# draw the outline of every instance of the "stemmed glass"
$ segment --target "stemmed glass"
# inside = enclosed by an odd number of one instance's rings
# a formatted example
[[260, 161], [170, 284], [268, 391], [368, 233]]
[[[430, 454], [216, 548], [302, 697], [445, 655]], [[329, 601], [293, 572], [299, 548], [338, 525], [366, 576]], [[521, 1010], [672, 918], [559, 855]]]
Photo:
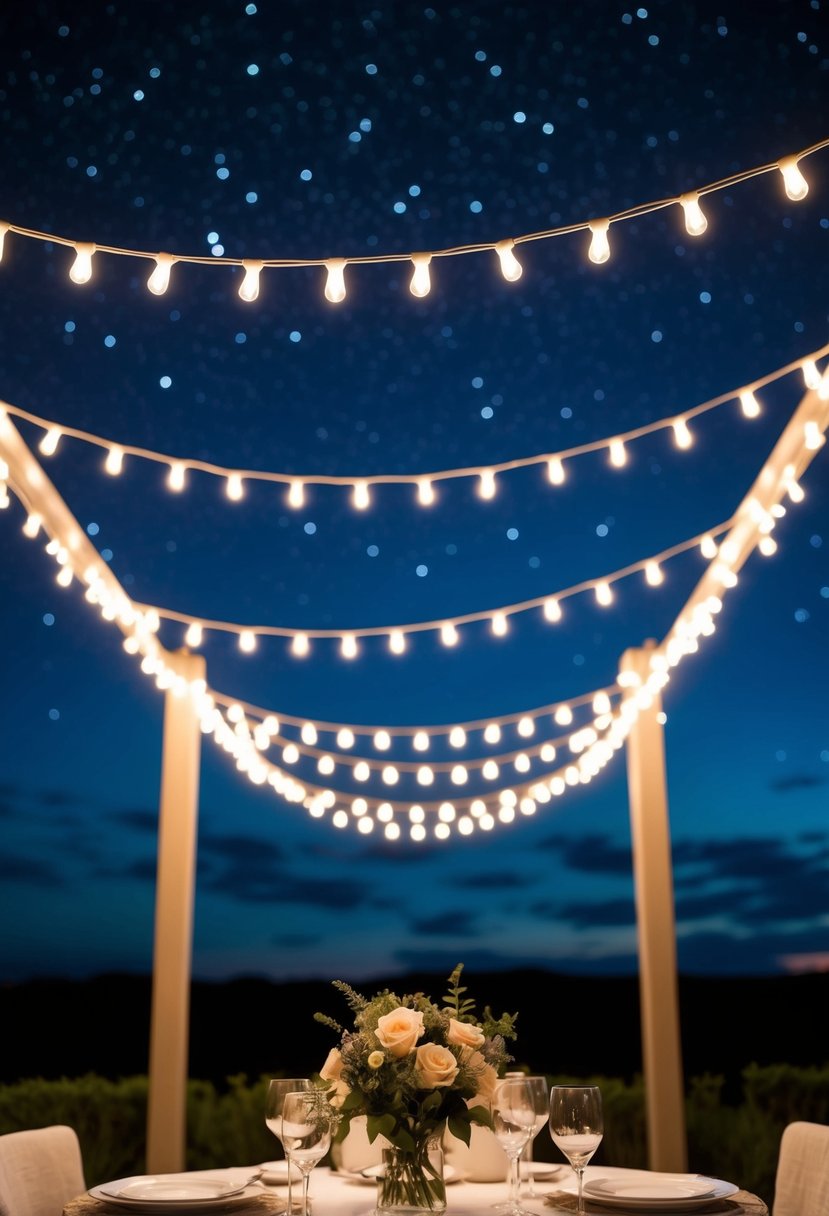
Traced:
[[549, 1107], [549, 1129], [552, 1140], [566, 1157], [577, 1176], [578, 1184], [578, 1199], [577, 1212], [583, 1215], [583, 1174], [585, 1168], [597, 1149], [603, 1137], [603, 1117], [601, 1092], [598, 1086], [576, 1086], [558, 1085], [551, 1088]]
[[285, 1096], [289, 1093], [303, 1091], [311, 1091], [313, 1087], [311, 1080], [307, 1078], [292, 1078], [288, 1079], [274, 1079], [269, 1081], [266, 1097], [265, 1120], [267, 1126], [280, 1142], [285, 1153], [288, 1169], [288, 1181], [287, 1208], [288, 1216], [292, 1214], [292, 1183], [291, 1176], [292, 1166], [287, 1147], [282, 1139], [282, 1115]]
[[281, 1124], [281, 1138], [290, 1164], [295, 1161], [302, 1174], [302, 1193], [301, 1216], [307, 1216], [307, 1200], [310, 1173], [330, 1147], [332, 1130], [330, 1109], [324, 1096], [304, 1091], [286, 1093], [284, 1097]]
[[536, 1113], [531, 1086], [523, 1079], [510, 1078], [498, 1082], [491, 1101], [493, 1131], [505, 1152], [509, 1165], [508, 1195], [506, 1205], [497, 1205], [509, 1216], [530, 1216], [520, 1205], [519, 1157], [536, 1130]]
[[519, 1163], [525, 1162], [529, 1165], [527, 1194], [531, 1198], [535, 1198], [535, 1189], [534, 1176], [531, 1166], [533, 1161], [533, 1143], [535, 1138], [547, 1122], [549, 1117], [549, 1098], [547, 1077], [541, 1075], [528, 1075], [523, 1078], [531, 1090], [535, 1112], [535, 1124], [534, 1129], [521, 1156]]

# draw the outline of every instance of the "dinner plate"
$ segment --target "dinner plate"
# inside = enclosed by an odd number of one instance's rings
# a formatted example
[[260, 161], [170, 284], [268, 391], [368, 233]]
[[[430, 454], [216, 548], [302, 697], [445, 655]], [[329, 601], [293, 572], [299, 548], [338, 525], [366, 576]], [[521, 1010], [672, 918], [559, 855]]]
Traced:
[[247, 1202], [253, 1196], [263, 1194], [258, 1187], [218, 1177], [178, 1175], [135, 1176], [109, 1182], [90, 1188], [89, 1195], [112, 1205], [118, 1205], [137, 1213], [160, 1212], [178, 1213], [207, 1208], [223, 1209]]
[[[382, 1175], [385, 1168], [383, 1164], [377, 1164], [368, 1167], [358, 1172], [347, 1171], [341, 1170], [337, 1172], [339, 1176], [358, 1182], [374, 1185]], [[448, 1185], [461, 1180], [462, 1174], [449, 1164], [445, 1164], [443, 1175], [444, 1183]]]
[[526, 1162], [520, 1160], [520, 1175], [522, 1179], [532, 1178], [540, 1181], [557, 1176], [565, 1167], [559, 1164], [549, 1162], [537, 1161]]
[[[289, 1170], [288, 1160], [282, 1159], [272, 1161], [263, 1163], [259, 1166], [261, 1170], [260, 1181], [267, 1185], [287, 1185]], [[291, 1181], [301, 1181], [302, 1173], [295, 1164], [290, 1170]]]
[[[718, 1199], [728, 1198], [738, 1191], [738, 1186], [726, 1181], [707, 1176], [659, 1173], [646, 1171], [592, 1167], [592, 1177], [585, 1177], [584, 1193], [594, 1204], [643, 1212], [680, 1212], [689, 1211]], [[561, 1189], [575, 1192], [578, 1183], [569, 1181]]]

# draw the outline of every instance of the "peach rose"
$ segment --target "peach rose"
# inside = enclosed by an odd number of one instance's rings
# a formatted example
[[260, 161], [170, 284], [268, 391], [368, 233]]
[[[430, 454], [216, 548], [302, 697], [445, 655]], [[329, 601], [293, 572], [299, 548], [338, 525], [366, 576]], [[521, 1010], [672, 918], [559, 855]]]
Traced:
[[465, 1062], [468, 1068], [474, 1072], [477, 1088], [476, 1103], [488, 1104], [495, 1090], [498, 1080], [497, 1072], [484, 1058], [479, 1051], [473, 1051]]
[[376, 1031], [377, 1040], [395, 1057], [402, 1057], [412, 1052], [418, 1039], [424, 1034], [423, 1013], [404, 1007], [399, 1007], [393, 1011], [379, 1018]]
[[485, 1035], [479, 1028], [471, 1024], [461, 1022], [454, 1018], [450, 1018], [449, 1030], [447, 1036], [448, 1042], [461, 1047], [476, 1048], [480, 1047], [485, 1041]]
[[435, 1044], [427, 1043], [417, 1048], [416, 1057], [416, 1070], [419, 1086], [426, 1089], [450, 1086], [458, 1075], [458, 1063], [454, 1055], [448, 1048]]
[[336, 1081], [340, 1079], [343, 1064], [341, 1053], [338, 1048], [332, 1048], [329, 1052], [326, 1060], [320, 1071], [320, 1076], [323, 1080]]

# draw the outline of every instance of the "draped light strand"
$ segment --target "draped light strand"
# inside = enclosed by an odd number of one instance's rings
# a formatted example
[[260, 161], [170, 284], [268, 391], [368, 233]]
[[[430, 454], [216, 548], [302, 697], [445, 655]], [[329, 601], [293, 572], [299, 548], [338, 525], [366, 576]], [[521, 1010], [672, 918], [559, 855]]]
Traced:
[[413, 474], [342, 475], [302, 474], [228, 467], [191, 457], [182, 458], [113, 440], [50, 420], [7, 402], [0, 401], [0, 409], [43, 430], [38, 450], [45, 456], [55, 455], [64, 436], [105, 450], [103, 470], [112, 477], [122, 474], [127, 456], [159, 464], [167, 468], [166, 487], [178, 493], [186, 489], [188, 472], [200, 472], [222, 479], [225, 495], [231, 502], [242, 500], [246, 482], [277, 483], [286, 487], [285, 504], [296, 511], [306, 505], [306, 489], [314, 485], [342, 486], [350, 491], [352, 506], [359, 511], [371, 507], [372, 487], [391, 484], [410, 485], [416, 490], [415, 501], [422, 506], [432, 506], [438, 499], [435, 482], [465, 478], [477, 479], [478, 498], [491, 500], [497, 492], [497, 475], [539, 465], [546, 466], [548, 484], [558, 486], [566, 482], [565, 462], [593, 453], [607, 452], [609, 467], [620, 470], [629, 464], [626, 445], [661, 431], [671, 431], [676, 447], [685, 452], [694, 444], [688, 422], [733, 401], [739, 402], [741, 418], [755, 419], [762, 410], [755, 394], [766, 386], [799, 371], [807, 387], [827, 386], [816, 364], [829, 353], [829, 342], [821, 347], [746, 384], [684, 410], [630, 430], [551, 453], [542, 453], [487, 465], [458, 467]]
[[9, 234], [70, 248], [75, 255], [68, 272], [72, 281], [83, 286], [93, 278], [93, 260], [102, 254], [141, 259], [153, 264], [146, 286], [153, 295], [163, 295], [169, 288], [173, 266], [180, 264], [233, 266], [245, 271], [237, 293], [244, 302], [252, 303], [260, 297], [260, 280], [264, 270], [309, 267], [325, 269], [324, 296], [335, 305], [347, 298], [345, 270], [352, 265], [408, 263], [413, 267], [409, 285], [412, 295], [421, 298], [429, 294], [431, 287], [430, 263], [434, 260], [478, 253], [494, 253], [505, 281], [516, 282], [522, 275], [522, 266], [514, 251], [521, 245], [589, 231], [588, 258], [597, 265], [608, 261], [611, 255], [609, 232], [611, 226], [674, 206], [682, 213], [686, 233], [694, 237], [702, 235], [708, 226], [699, 199], [760, 176], [780, 172], [785, 195], [792, 201], [802, 201], [810, 188], [799, 163], [829, 145], [829, 137], [770, 163], [744, 170], [677, 196], [641, 203], [608, 216], [499, 239], [495, 241], [454, 246], [427, 251], [300, 259], [279, 257], [255, 259], [154, 252], [79, 240], [26, 227], [7, 221], [0, 222], [0, 260], [4, 242]]

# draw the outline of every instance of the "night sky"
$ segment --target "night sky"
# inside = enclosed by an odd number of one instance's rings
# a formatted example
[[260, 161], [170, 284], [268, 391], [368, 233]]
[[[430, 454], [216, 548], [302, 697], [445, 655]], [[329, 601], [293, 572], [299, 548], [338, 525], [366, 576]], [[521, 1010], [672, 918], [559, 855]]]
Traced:
[[[708, 231], [690, 237], [676, 205], [610, 227], [611, 259], [592, 264], [584, 231], [516, 245], [522, 278], [505, 282], [493, 250], [432, 259], [430, 294], [410, 294], [411, 255], [574, 225], [684, 193], [802, 150], [829, 137], [829, 6], [819, 0], [770, 3], [541, 4], [125, 3], [8, 4], [0, 23], [0, 220], [42, 233], [145, 253], [144, 258], [97, 254], [86, 286], [70, 281], [71, 248], [9, 232], [1, 268], [0, 398], [44, 420], [175, 459], [300, 477], [410, 475], [478, 467], [566, 450], [673, 416], [808, 356], [829, 342], [829, 147], [800, 161], [810, 192], [790, 202], [778, 170], [703, 197]], [[346, 487], [308, 484], [302, 507], [287, 505], [284, 484], [246, 480], [242, 501], [229, 501], [223, 478], [191, 470], [182, 494], [166, 488], [167, 464], [127, 456], [120, 478], [103, 472], [105, 449], [64, 436], [43, 467], [130, 597], [195, 618], [300, 630], [386, 628], [349, 661], [325, 638], [298, 659], [284, 637], [264, 637], [245, 655], [232, 634], [207, 631], [202, 646], [210, 689], [276, 715], [283, 743], [267, 749], [271, 762], [324, 785], [311, 756], [290, 766], [280, 753], [286, 740], [334, 756], [334, 730], [305, 746], [294, 723], [413, 728], [513, 718], [494, 747], [469, 730], [473, 758], [514, 753], [554, 737], [565, 761], [568, 731], [541, 713], [534, 738], [518, 736], [516, 719], [614, 686], [622, 652], [665, 635], [706, 566], [697, 546], [665, 563], [660, 587], [632, 574], [603, 608], [590, 592], [565, 599], [557, 625], [536, 609], [510, 615], [506, 637], [472, 622], [449, 649], [433, 629], [410, 634], [404, 655], [388, 653], [391, 627], [492, 612], [602, 578], [726, 522], [750, 487], [805, 389], [799, 370], [758, 391], [761, 415], [747, 420], [733, 399], [693, 421], [694, 445], [680, 451], [665, 428], [627, 445], [627, 466], [611, 468], [606, 450], [568, 460], [565, 484], [550, 485], [545, 461], [498, 475], [495, 497], [481, 499], [474, 475], [435, 481], [436, 503], [419, 506], [413, 485], [374, 485], [368, 510], [354, 509]], [[415, 970], [546, 968], [574, 973], [627, 974], [638, 967], [624, 752], [597, 777], [508, 822], [441, 839], [410, 840], [406, 813], [398, 842], [309, 811], [249, 782], [208, 736], [203, 741], [193, 975], [363, 979]], [[685, 974], [764, 974], [829, 966], [829, 489], [825, 446], [802, 479], [805, 498], [777, 522], [777, 553], [750, 557], [709, 638], [678, 667], [663, 694], [680, 968]], [[0, 517], [4, 713], [0, 775], [0, 979], [150, 971], [163, 697], [75, 582], [61, 588], [44, 539], [23, 536], [26, 513], [14, 494]], [[243, 272], [220, 258], [311, 260], [385, 255], [405, 259], [348, 266], [345, 302], [328, 303], [320, 265], [264, 269], [256, 302], [239, 300]], [[475, 796], [439, 782], [424, 792], [403, 768], [397, 786], [363, 788], [339, 762], [331, 786], [400, 804]], [[166, 294], [146, 290], [159, 251], [207, 260], [174, 266]], [[363, 744], [373, 765], [421, 760], [407, 734], [384, 752]], [[184, 627], [164, 622], [159, 636], [171, 650], [184, 645]], [[483, 790], [489, 796], [516, 780], [510, 761]], [[464, 758], [443, 739], [428, 754], [444, 765]], [[45, 428], [15, 419], [35, 453]]]

